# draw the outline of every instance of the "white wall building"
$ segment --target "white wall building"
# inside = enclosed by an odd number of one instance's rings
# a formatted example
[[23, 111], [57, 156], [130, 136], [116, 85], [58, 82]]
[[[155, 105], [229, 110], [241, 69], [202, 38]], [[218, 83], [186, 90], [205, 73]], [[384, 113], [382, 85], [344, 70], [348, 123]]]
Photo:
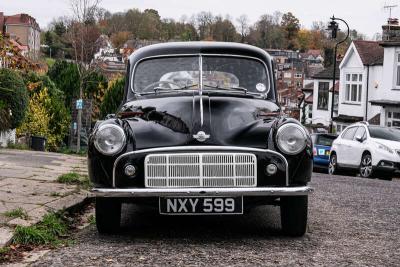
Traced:
[[340, 132], [347, 126], [352, 123], [360, 121], [368, 121], [373, 124], [380, 124], [380, 117], [381, 107], [370, 104], [371, 99], [376, 99], [385, 94], [382, 75], [383, 71], [384, 49], [380, 46], [379, 42], [358, 40], [353, 42], [348, 49], [340, 65], [339, 105], [338, 116], [335, 120], [337, 124], [337, 131]]
[[[312, 118], [310, 128], [325, 128], [326, 130], [329, 128], [331, 120], [331, 104], [333, 84], [333, 65], [316, 74], [312, 78], [313, 83], [312, 106]], [[340, 76], [340, 72], [337, 67], [335, 78], [336, 76], [335, 85], [335, 102], [333, 116], [336, 117], [337, 115], [337, 101], [338, 81]]]
[[379, 88], [379, 92], [370, 98], [369, 102], [375, 107], [380, 109], [380, 126], [396, 127], [400, 127], [400, 41], [386, 41], [380, 44], [384, 50], [383, 69], [380, 75]]

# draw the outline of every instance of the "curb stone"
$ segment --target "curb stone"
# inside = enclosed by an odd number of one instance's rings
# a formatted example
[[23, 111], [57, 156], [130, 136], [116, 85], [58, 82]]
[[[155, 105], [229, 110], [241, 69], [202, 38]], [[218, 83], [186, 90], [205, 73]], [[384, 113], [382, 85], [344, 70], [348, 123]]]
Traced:
[[18, 225], [25, 226], [30, 226], [36, 224], [42, 220], [45, 215], [51, 212], [57, 212], [63, 210], [75, 210], [80, 208], [92, 199], [94, 197], [87, 191], [80, 191], [82, 192], [72, 194], [58, 199], [46, 204], [42, 207], [33, 210], [28, 213], [30, 220], [25, 220], [18, 218], [9, 221], [7, 225], [0, 227], [0, 249], [10, 244], [13, 238], [14, 234], [14, 229], [13, 227]]

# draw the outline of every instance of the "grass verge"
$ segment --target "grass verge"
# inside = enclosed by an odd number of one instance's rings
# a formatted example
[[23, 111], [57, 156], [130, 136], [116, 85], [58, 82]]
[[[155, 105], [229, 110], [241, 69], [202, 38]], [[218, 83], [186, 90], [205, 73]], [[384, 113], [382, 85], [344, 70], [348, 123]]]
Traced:
[[12, 142], [8, 143], [6, 148], [10, 149], [25, 150], [30, 150], [30, 149], [27, 144], [11, 143]]
[[68, 154], [66, 155], [71, 155], [86, 156], [87, 154], [87, 149], [81, 149], [77, 154], [77, 151], [75, 150], [73, 150], [67, 147], [62, 147], [57, 150], [57, 153]]
[[56, 245], [60, 242], [60, 238], [65, 238], [68, 228], [68, 223], [64, 217], [55, 213], [51, 213], [44, 216], [43, 220], [39, 223], [35, 225], [29, 226], [16, 226], [14, 236], [12, 242], [13, 244], [30, 245]]
[[69, 173], [61, 175], [57, 178], [57, 182], [72, 185], [77, 185], [81, 188], [85, 189], [89, 189], [91, 185], [90, 181], [87, 175], [81, 175], [77, 173], [73, 172]]
[[27, 213], [23, 208], [19, 207], [10, 211], [7, 211], [3, 213], [6, 217], [13, 218], [20, 218], [25, 220], [29, 219], [29, 217]]

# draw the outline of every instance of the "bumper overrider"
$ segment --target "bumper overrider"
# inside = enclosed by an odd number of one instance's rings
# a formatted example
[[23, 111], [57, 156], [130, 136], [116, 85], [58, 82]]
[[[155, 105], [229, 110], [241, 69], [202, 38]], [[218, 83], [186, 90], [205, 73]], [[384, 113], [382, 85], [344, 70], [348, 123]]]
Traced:
[[[92, 191], [96, 197], [121, 197], [125, 198], [146, 197], [168, 197], [179, 196], [183, 197], [188, 196], [278, 196], [304, 196], [313, 192], [312, 188], [306, 185], [302, 186], [289, 186], [289, 167], [286, 158], [281, 154], [273, 150], [265, 149], [243, 147], [223, 146], [184, 146], [180, 147], [172, 147], [144, 149], [125, 153], [119, 156], [114, 162], [112, 176], [112, 188], [93, 188]], [[178, 187], [174, 188], [118, 188], [116, 185], [117, 168], [119, 168], [119, 163], [128, 157], [158, 153], [194, 152], [199, 151], [228, 152], [248, 152], [268, 154], [272, 155], [281, 159], [285, 173], [285, 180], [284, 185], [274, 186], [242, 187], [188, 187], [182, 188]]]

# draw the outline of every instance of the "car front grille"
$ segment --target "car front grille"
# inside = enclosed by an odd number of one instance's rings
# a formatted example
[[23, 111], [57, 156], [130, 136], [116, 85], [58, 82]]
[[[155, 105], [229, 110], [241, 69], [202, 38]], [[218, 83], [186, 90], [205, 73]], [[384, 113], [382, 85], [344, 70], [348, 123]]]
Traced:
[[245, 153], [182, 153], [178, 154], [151, 154], [146, 156], [145, 161], [145, 187], [167, 188], [186, 187], [255, 187], [257, 184], [257, 160], [255, 154]]

